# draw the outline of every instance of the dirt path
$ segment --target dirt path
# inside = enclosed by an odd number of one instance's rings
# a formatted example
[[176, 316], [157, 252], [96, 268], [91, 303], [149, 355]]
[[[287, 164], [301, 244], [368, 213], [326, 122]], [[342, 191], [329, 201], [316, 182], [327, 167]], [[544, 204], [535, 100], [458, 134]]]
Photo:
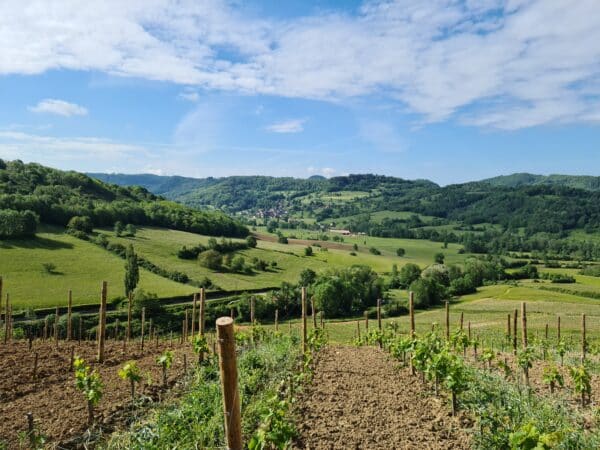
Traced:
[[470, 449], [467, 433], [460, 429], [458, 420], [449, 415], [447, 403], [430, 395], [426, 395], [418, 377], [412, 377], [407, 369], [402, 369], [383, 352], [373, 347], [332, 346], [324, 349], [319, 355], [313, 381], [299, 398], [297, 408], [300, 436], [293, 448], [300, 449], [451, 449]]

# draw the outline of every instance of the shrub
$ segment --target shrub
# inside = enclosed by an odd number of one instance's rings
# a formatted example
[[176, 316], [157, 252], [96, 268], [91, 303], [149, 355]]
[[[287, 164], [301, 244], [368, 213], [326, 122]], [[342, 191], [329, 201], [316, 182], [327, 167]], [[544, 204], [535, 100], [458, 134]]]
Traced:
[[223, 260], [222, 255], [216, 250], [211, 249], [203, 252], [198, 255], [198, 261], [200, 265], [211, 270], [218, 270], [221, 268]]
[[311, 246], [307, 246], [304, 250], [305, 257], [306, 256], [312, 256], [313, 254], [313, 250]]
[[67, 225], [67, 230], [70, 232], [74, 231], [78, 231], [86, 233], [91, 233], [93, 229], [93, 224], [91, 219], [87, 216], [73, 216], [69, 221]]
[[376, 255], [381, 255], [381, 253], [377, 248], [373, 247], [372, 246], [369, 250], [370, 253]]

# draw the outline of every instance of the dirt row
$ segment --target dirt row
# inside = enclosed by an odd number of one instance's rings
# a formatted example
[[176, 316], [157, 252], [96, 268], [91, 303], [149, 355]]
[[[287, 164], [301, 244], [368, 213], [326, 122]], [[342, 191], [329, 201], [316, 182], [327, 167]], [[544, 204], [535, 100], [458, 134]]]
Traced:
[[299, 397], [296, 409], [298, 418], [300, 435], [294, 444], [295, 449], [422, 449], [470, 449], [470, 442], [465, 428], [470, 426], [470, 421], [466, 416], [451, 417], [447, 400], [434, 397], [425, 391], [419, 377], [413, 377], [407, 369], [400, 369], [398, 365], [389, 355], [374, 347], [330, 346], [321, 351], [316, 362], [314, 380]]
[[[118, 376], [118, 371], [126, 361], [135, 360], [143, 373], [143, 379], [137, 391], [148, 399], [158, 400], [166, 392], [162, 385], [162, 369], [156, 364], [156, 357], [168, 349], [174, 352], [173, 366], [168, 373], [168, 386], [171, 387], [184, 376], [183, 355], [187, 355], [188, 368], [196, 359], [190, 347], [167, 342], [147, 343], [142, 353], [138, 342], [124, 348], [122, 343], [108, 341], [106, 347], [104, 364], [95, 364], [96, 346], [93, 342], [72, 343], [60, 342], [57, 349], [52, 342], [36, 342], [30, 351], [25, 342], [16, 342], [0, 348], [0, 445], [5, 444], [8, 449], [19, 448], [19, 434], [27, 430], [26, 412], [33, 413], [37, 430], [45, 436], [50, 443], [48, 448], [76, 448], [72, 440], [85, 432], [87, 416], [86, 402], [82, 393], [76, 389], [73, 373], [70, 369], [72, 347], [75, 355], [82, 357], [93, 368], [98, 370], [104, 387], [104, 394], [96, 410], [97, 423], [107, 432], [114, 430], [130, 415], [122, 413], [131, 406], [130, 385]], [[33, 379], [33, 366], [36, 352], [38, 356], [37, 378]]]

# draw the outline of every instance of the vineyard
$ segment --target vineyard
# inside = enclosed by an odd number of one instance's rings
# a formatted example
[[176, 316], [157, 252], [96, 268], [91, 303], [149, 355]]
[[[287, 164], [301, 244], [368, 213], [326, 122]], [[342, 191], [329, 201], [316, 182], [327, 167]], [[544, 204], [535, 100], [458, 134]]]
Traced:
[[[226, 328], [204, 322], [209, 313], [203, 290], [194, 297], [176, 333], [158, 328], [159, 318], [142, 308], [140, 328], [132, 327], [134, 313], [129, 306], [126, 322], [106, 315], [106, 283], [102, 284], [98, 322], [93, 334], [81, 332], [67, 309], [65, 334], [61, 333], [59, 317], [34, 332], [23, 323], [16, 323], [9, 300], [3, 304], [0, 364], [4, 376], [0, 382], [0, 432], [3, 448], [92, 448], [123, 449], [219, 447], [259, 449], [282, 448], [433, 448], [516, 448], [597, 448], [600, 444], [600, 417], [596, 406], [600, 400], [600, 360], [597, 334], [585, 312], [580, 315], [579, 331], [562, 323], [560, 313], [554, 322], [530, 331], [528, 322], [539, 323], [539, 312], [529, 312], [525, 302], [507, 314], [498, 311], [505, 329], [475, 322], [475, 316], [451, 314], [448, 302], [439, 322], [428, 322], [428, 313], [415, 313], [411, 292], [407, 320], [382, 319], [381, 301], [377, 303], [376, 317], [342, 322], [324, 320], [301, 289], [301, 320], [279, 323], [276, 310], [273, 324], [260, 325], [256, 320], [233, 327], [234, 319], [226, 317], [216, 320]], [[353, 338], [335, 338], [338, 328], [353, 326]], [[251, 318], [255, 317], [255, 298], [249, 304]]]

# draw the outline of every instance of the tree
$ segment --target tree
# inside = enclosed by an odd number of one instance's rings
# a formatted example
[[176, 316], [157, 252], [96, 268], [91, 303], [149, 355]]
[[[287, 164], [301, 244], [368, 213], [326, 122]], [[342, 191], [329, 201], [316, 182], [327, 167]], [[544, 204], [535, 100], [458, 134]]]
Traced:
[[127, 236], [133, 237], [135, 236], [137, 231], [136, 227], [132, 224], [127, 224], [125, 227], [124, 231]]
[[124, 231], [125, 228], [124, 227], [123, 223], [120, 221], [116, 221], [114, 224], [114, 232], [117, 237], [120, 237]]
[[313, 254], [313, 250], [311, 246], [307, 246], [304, 250], [305, 257], [306, 256], [312, 256]]
[[210, 249], [202, 252], [198, 255], [198, 261], [200, 265], [211, 270], [218, 270], [221, 268], [223, 259], [221, 254], [217, 251], [213, 249]]
[[443, 253], [439, 252], [440, 253], [436, 253], [434, 257], [434, 262], [437, 264], [444, 264], [444, 261], [445, 257]]
[[405, 265], [400, 269], [399, 276], [400, 286], [404, 288], [408, 288], [414, 281], [420, 278], [421, 274], [421, 270], [419, 266], [413, 263], [409, 263]]
[[250, 235], [246, 238], [246, 242], [249, 248], [256, 248], [257, 244], [257, 240], [254, 236]]
[[415, 304], [415, 308], [426, 308], [438, 304], [447, 297], [446, 288], [432, 278], [420, 278], [411, 284], [409, 289], [414, 292]]
[[130, 244], [127, 248], [125, 257], [126, 261], [125, 266], [125, 293], [127, 297], [131, 291], [132, 293], [139, 282], [139, 268], [137, 255], [135, 254], [133, 246]]
[[398, 248], [396, 251], [397, 256], [401, 257], [405, 256], [406, 251], [405, 250], [404, 248]]
[[302, 270], [300, 274], [299, 285], [302, 287], [306, 287], [311, 285], [315, 282], [316, 278], [316, 272], [309, 268], [307, 268]]
[[80, 231], [86, 233], [91, 233], [93, 229], [93, 224], [89, 216], [73, 216], [69, 221], [67, 225], [68, 231]]
[[230, 267], [232, 271], [237, 272], [243, 272], [245, 267], [245, 259], [241, 256], [237, 255], [239, 256], [236, 256], [232, 259]]

